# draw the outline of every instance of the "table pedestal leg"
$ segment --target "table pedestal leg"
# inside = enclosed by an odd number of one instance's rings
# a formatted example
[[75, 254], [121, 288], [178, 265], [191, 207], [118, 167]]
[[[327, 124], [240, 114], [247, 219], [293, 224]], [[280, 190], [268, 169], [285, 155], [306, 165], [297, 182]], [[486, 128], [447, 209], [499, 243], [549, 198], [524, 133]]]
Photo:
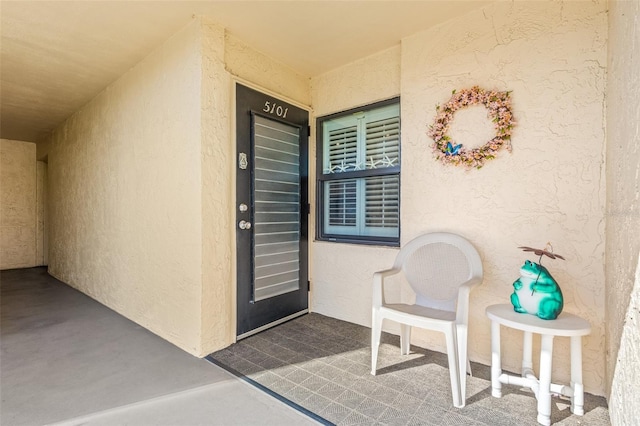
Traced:
[[492, 353], [491, 370], [492, 396], [499, 398], [502, 396], [501, 385], [499, 378], [502, 373], [501, 366], [500, 330], [500, 324], [495, 321], [491, 321], [491, 349]]
[[532, 373], [533, 369], [532, 354], [532, 344], [533, 336], [531, 332], [526, 331], [524, 332], [523, 345], [522, 374], [522, 377], [527, 377], [527, 373], [528, 374]]
[[538, 400], [538, 414], [537, 419], [539, 423], [546, 426], [550, 426], [551, 404], [551, 395], [550, 391], [552, 364], [553, 342], [553, 335], [541, 335], [540, 373]]
[[584, 393], [582, 379], [582, 351], [581, 336], [573, 336], [571, 339], [571, 387], [573, 391], [573, 395], [571, 399], [571, 412], [577, 415], [583, 415], [584, 411], [583, 407], [584, 403]]

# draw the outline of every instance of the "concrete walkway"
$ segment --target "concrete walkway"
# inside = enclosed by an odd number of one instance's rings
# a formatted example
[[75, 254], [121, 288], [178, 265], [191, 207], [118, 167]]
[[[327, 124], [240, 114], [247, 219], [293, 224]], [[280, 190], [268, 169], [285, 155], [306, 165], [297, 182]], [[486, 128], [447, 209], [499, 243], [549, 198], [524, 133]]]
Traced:
[[195, 358], [120, 315], [48, 275], [45, 267], [0, 272], [1, 303], [0, 366], [1, 393], [0, 424], [7, 426], [55, 424], [76, 425], [297, 425], [316, 424], [313, 420], [204, 360]]

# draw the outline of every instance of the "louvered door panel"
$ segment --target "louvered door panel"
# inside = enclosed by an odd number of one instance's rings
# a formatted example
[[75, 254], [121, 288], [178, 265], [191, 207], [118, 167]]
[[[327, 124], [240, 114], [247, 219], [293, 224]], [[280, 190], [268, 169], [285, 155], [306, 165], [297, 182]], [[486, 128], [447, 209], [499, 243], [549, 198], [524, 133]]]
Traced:
[[299, 248], [300, 234], [299, 129], [276, 121], [256, 116], [254, 124], [254, 243], [254, 301], [262, 300], [299, 289], [299, 267], [300, 257]]

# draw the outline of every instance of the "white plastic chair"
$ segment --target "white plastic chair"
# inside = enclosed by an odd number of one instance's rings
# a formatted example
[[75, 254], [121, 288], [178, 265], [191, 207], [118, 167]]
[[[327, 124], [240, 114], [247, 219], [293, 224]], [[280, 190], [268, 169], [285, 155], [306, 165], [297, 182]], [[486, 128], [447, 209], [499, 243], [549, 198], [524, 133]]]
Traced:
[[[471, 373], [470, 364], [467, 357], [467, 340], [469, 297], [471, 290], [482, 282], [483, 272], [480, 256], [471, 243], [461, 236], [450, 233], [439, 232], [422, 235], [411, 241], [402, 248], [397, 256], [392, 269], [375, 272], [373, 282], [372, 331], [372, 345], [371, 374], [375, 376], [383, 320], [388, 319], [401, 323], [401, 340], [400, 345], [401, 355], [409, 354], [411, 326], [438, 331], [445, 334], [453, 400], [453, 405], [459, 408], [464, 407], [466, 400], [466, 374], [459, 374], [467, 370]], [[402, 271], [416, 295], [415, 304], [386, 304], [384, 297], [384, 279]]]

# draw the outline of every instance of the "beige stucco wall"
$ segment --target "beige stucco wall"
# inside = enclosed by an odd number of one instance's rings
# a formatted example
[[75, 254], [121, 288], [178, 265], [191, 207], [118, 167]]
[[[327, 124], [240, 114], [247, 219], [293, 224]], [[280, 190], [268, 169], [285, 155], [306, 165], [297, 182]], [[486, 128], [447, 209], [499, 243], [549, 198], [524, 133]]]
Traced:
[[54, 132], [48, 156], [50, 190], [50, 242], [49, 273], [87, 294], [187, 351], [196, 354], [201, 350], [202, 256], [201, 149], [200, 105], [202, 72], [201, 37], [199, 22], [195, 20], [78, 111]]
[[640, 171], [640, 76], [640, 3], [636, 1], [611, 1], [609, 5], [609, 41], [607, 99], [607, 231], [606, 278], [607, 386], [612, 424], [617, 425], [635, 424], [640, 416], [640, 394], [637, 389], [640, 378]]
[[[606, 2], [567, 2], [496, 3], [404, 41], [402, 54], [403, 78], [403, 236], [412, 237], [425, 229], [440, 228], [458, 231], [472, 240], [480, 250], [485, 270], [485, 284], [475, 292], [470, 317], [470, 357], [489, 364], [490, 325], [484, 313], [486, 306], [495, 303], [508, 303], [513, 282], [524, 259], [536, 259], [516, 249], [522, 245], [543, 247], [549, 240], [566, 261], [543, 261], [558, 281], [564, 293], [565, 311], [585, 317], [592, 325], [592, 334], [583, 340], [584, 382], [588, 392], [604, 394], [604, 222], [605, 184], [604, 180], [606, 45], [607, 31]], [[518, 124], [514, 131], [512, 155], [505, 151], [481, 170], [466, 171], [434, 163], [430, 148], [431, 141], [424, 132], [425, 126], [432, 123], [435, 113], [434, 104], [446, 102], [453, 89], [475, 85], [487, 88], [512, 91], [513, 109]], [[504, 367], [517, 372], [521, 361], [521, 333], [506, 329], [503, 336]], [[569, 381], [569, 339], [557, 338], [555, 342], [554, 377], [561, 382]], [[475, 129], [475, 121], [454, 123], [461, 128]], [[424, 342], [433, 342], [432, 336], [425, 336]], [[407, 186], [404, 182], [421, 182]]]
[[227, 71], [232, 75], [256, 86], [267, 90], [277, 96], [281, 96], [286, 100], [291, 100], [304, 106], [310, 104], [310, 94], [309, 77], [302, 75], [291, 68], [255, 50], [245, 43], [227, 32], [225, 39], [225, 61]]
[[232, 265], [232, 238], [234, 237], [232, 196], [233, 190], [232, 182], [233, 164], [231, 137], [231, 116], [230, 79], [224, 65], [225, 33], [223, 29], [203, 19], [201, 26], [203, 39], [202, 66], [202, 150], [201, 157], [202, 179], [201, 193], [202, 201], [202, 314], [201, 322], [202, 336], [202, 347], [197, 355], [204, 356], [231, 343], [235, 337], [234, 306], [234, 271]]
[[[51, 140], [41, 143], [39, 154], [48, 158], [50, 189], [50, 273], [196, 356], [204, 356], [231, 343], [235, 335], [235, 212], [233, 207], [235, 142], [232, 137], [233, 76], [263, 87], [272, 93], [300, 103], [309, 103], [308, 80], [284, 66], [228, 37], [224, 29], [203, 18], [196, 18], [190, 25], [174, 36], [55, 130]], [[269, 69], [271, 80], [266, 81], [259, 71]]]
[[[470, 335], [470, 358], [485, 364], [490, 364], [490, 327], [483, 310], [492, 303], [507, 303], [521, 263], [529, 257], [516, 248], [521, 245], [540, 246], [551, 240], [557, 252], [567, 257], [566, 262], [548, 260], [544, 262], [560, 283], [565, 297], [565, 310], [585, 317], [592, 323], [593, 333], [584, 340], [585, 388], [590, 392], [604, 394], [604, 210], [605, 206], [604, 145], [604, 117], [607, 20], [605, 2], [532, 2], [496, 3], [403, 40], [400, 63], [373, 56], [369, 67], [360, 61], [312, 80], [313, 105], [319, 116], [401, 93], [402, 145], [402, 243], [428, 230], [446, 230], [463, 234], [479, 247], [485, 268], [485, 282], [472, 296]], [[518, 123], [513, 136], [513, 154], [502, 151], [499, 159], [489, 162], [483, 169], [467, 171], [434, 162], [426, 129], [435, 116], [435, 104], [447, 102], [452, 90], [473, 86], [512, 91], [513, 109]], [[366, 325], [370, 324], [371, 272], [391, 266], [396, 250], [316, 242], [314, 246], [314, 311]], [[487, 124], [479, 108], [458, 113], [452, 130], [464, 138], [466, 147], [482, 143], [487, 139]], [[518, 371], [521, 360], [521, 335], [504, 330], [504, 367]], [[554, 380], [569, 380], [568, 342], [560, 338], [555, 341]], [[444, 351], [443, 337], [419, 331], [412, 342]]]
[[46, 162], [51, 146], [51, 137], [46, 137], [36, 143], [36, 157], [38, 161]]
[[[316, 241], [311, 244], [311, 266], [310, 278], [312, 283], [311, 302], [312, 310], [329, 316], [370, 326], [371, 307], [370, 290], [372, 275], [375, 271], [391, 265], [397, 253], [397, 249], [368, 246], [357, 246]], [[311, 90], [315, 118], [351, 108], [394, 97], [400, 95], [400, 47], [398, 46], [357, 61], [349, 65], [312, 79]], [[314, 141], [310, 147], [310, 176], [315, 176], [316, 145]], [[310, 187], [310, 200], [315, 203], [315, 185]], [[310, 222], [312, 236], [315, 232], [315, 216]], [[315, 212], [315, 204], [310, 211]]]
[[36, 218], [37, 210], [36, 199], [37, 187], [36, 164], [36, 147], [35, 143], [1, 139], [0, 144], [0, 269], [31, 267], [38, 265], [36, 256], [37, 234], [37, 222]]
[[36, 166], [36, 254], [35, 263], [39, 266], [47, 264], [48, 258], [48, 239], [47, 232], [48, 228], [47, 215], [47, 163], [41, 161], [37, 161]]

